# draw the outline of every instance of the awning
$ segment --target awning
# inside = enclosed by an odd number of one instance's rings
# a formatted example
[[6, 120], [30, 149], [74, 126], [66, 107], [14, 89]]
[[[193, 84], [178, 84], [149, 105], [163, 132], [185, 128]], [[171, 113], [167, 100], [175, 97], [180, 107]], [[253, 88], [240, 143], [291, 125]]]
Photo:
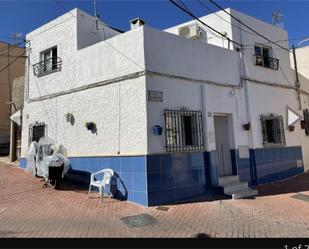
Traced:
[[10, 117], [10, 119], [14, 122], [20, 126], [21, 124], [21, 115], [22, 117], [21, 112], [21, 110], [16, 111], [14, 114], [13, 113]]

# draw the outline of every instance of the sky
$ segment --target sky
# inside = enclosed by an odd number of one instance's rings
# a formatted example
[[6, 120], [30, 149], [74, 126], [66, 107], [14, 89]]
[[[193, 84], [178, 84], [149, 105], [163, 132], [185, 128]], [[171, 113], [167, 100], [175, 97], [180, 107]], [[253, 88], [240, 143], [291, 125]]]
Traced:
[[[0, 40], [12, 43], [16, 41], [12, 40], [13, 33], [22, 33], [23, 37], [29, 32], [50, 21], [70, 10], [77, 7], [92, 15], [94, 14], [93, 0], [16, 0], [0, 0]], [[129, 21], [137, 17], [142, 18], [148, 26], [160, 29], [164, 29], [193, 19], [166, 0], [96, 0], [97, 11], [101, 20], [114, 27], [125, 31], [129, 29]], [[249, 15], [253, 16], [264, 21], [271, 23], [272, 15], [273, 11], [279, 10], [284, 16], [284, 28], [288, 31], [290, 39], [309, 37], [309, 0], [236, 0], [216, 0], [223, 8], [230, 7]], [[184, 0], [184, 2], [196, 16], [205, 16], [211, 12], [203, 6], [196, 0]], [[201, 0], [210, 8], [214, 11], [218, 9], [207, 0]], [[290, 41], [290, 46], [292, 43], [296, 44], [302, 39]]]

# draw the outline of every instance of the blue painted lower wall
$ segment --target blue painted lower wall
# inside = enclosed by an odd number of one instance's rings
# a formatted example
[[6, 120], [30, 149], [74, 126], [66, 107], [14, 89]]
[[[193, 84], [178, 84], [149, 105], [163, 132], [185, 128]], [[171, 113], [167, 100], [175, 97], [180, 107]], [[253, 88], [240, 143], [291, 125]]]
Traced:
[[217, 152], [215, 151], [209, 151], [211, 152], [206, 151], [205, 153], [204, 151], [204, 156], [206, 175], [207, 183], [208, 187], [212, 187], [217, 185], [218, 183], [219, 173], [217, 156]]
[[202, 152], [192, 152], [188, 153], [177, 153], [154, 155], [147, 155], [147, 168], [148, 198], [149, 206], [157, 205], [167, 203], [171, 203], [177, 201], [205, 195], [207, 192], [205, 172], [204, 153]]
[[[148, 207], [147, 183], [146, 164], [146, 156], [120, 156], [118, 157], [71, 157], [69, 158], [71, 166], [69, 171], [66, 175], [66, 179], [74, 183], [85, 187], [89, 187], [90, 175], [92, 173], [100, 170], [104, 168], [111, 168], [115, 172], [115, 176], [112, 188], [112, 193], [121, 199], [131, 201]], [[26, 164], [26, 160], [21, 158], [20, 163], [21, 167], [25, 168]]]
[[284, 179], [304, 172], [303, 159], [302, 154], [302, 150], [300, 146], [295, 146], [291, 147], [273, 148], [268, 148], [250, 149], [250, 158], [239, 158], [238, 150], [231, 150], [232, 158], [232, 164], [237, 165], [238, 173], [241, 181], [247, 181], [250, 186], [255, 185], [272, 182]]
[[[69, 181], [89, 187], [90, 174], [103, 168], [110, 168], [114, 170], [116, 176], [112, 189], [112, 193], [121, 199], [128, 200], [146, 206], [151, 206], [170, 203], [180, 200], [184, 200], [205, 195], [211, 193], [210, 189], [218, 184], [219, 175], [217, 157], [216, 151], [194, 152], [168, 153], [156, 155], [136, 156], [92, 157], [73, 157], [69, 158], [72, 167], [66, 176]], [[285, 148], [250, 149], [250, 158], [239, 158], [238, 150], [231, 150], [231, 156], [233, 173], [238, 173], [241, 181], [247, 181], [250, 186], [280, 180], [304, 172], [301, 147], [283, 147]], [[25, 169], [26, 163], [26, 159], [22, 158], [19, 165]]]

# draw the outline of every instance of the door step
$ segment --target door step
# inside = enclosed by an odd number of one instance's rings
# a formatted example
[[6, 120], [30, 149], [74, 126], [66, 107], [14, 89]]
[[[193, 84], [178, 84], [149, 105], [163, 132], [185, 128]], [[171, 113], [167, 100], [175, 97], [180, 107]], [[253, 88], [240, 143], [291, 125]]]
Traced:
[[232, 199], [242, 199], [247, 198], [254, 197], [258, 194], [257, 190], [249, 188], [247, 190], [243, 190], [234, 192], [232, 195]]
[[237, 182], [239, 183], [234, 183], [223, 186], [222, 186], [224, 190], [224, 194], [230, 195], [234, 193], [234, 192], [246, 190], [249, 188], [247, 182]]
[[239, 176], [237, 175], [231, 175], [233, 176], [229, 176], [219, 177], [218, 181], [218, 185], [221, 186], [222, 186], [233, 183], [238, 183], [239, 181]]
[[232, 197], [232, 199], [236, 199], [247, 198], [252, 197], [257, 195], [257, 190], [252, 189], [248, 187], [248, 182], [241, 182], [238, 175], [234, 175], [236, 176], [228, 176], [220, 177], [218, 181], [218, 185], [222, 190], [224, 194]]

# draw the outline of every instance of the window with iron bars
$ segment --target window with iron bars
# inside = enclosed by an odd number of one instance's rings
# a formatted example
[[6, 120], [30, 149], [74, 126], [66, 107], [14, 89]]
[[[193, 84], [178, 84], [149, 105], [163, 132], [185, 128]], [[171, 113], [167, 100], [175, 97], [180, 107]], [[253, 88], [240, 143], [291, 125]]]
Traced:
[[29, 144], [34, 141], [39, 142], [40, 138], [44, 136], [47, 136], [47, 125], [45, 123], [41, 122], [35, 122], [35, 123], [30, 125], [29, 128]]
[[62, 60], [57, 55], [57, 46], [53, 47], [41, 52], [40, 55], [40, 62], [37, 63], [33, 65], [33, 71], [35, 76], [40, 77], [54, 72], [61, 71], [62, 65]]
[[259, 45], [258, 44], [254, 46], [256, 61], [256, 65], [261, 66], [272, 69], [277, 70], [278, 70], [279, 66], [279, 59], [271, 57], [272, 52], [272, 48], [270, 47]]
[[304, 110], [303, 111], [304, 120], [305, 124], [305, 128], [304, 126], [306, 136], [309, 136], [309, 111], [308, 109], [306, 109]]
[[284, 126], [283, 121], [283, 117], [279, 115], [273, 114], [270, 114], [266, 115], [261, 115], [261, 124], [262, 128], [263, 146], [266, 147], [281, 147], [286, 145], [285, 139]]
[[166, 147], [166, 151], [170, 152], [177, 151], [186, 151], [203, 150], [204, 148], [203, 130], [202, 113], [201, 111], [177, 110], [164, 110], [165, 122], [165, 131]]

